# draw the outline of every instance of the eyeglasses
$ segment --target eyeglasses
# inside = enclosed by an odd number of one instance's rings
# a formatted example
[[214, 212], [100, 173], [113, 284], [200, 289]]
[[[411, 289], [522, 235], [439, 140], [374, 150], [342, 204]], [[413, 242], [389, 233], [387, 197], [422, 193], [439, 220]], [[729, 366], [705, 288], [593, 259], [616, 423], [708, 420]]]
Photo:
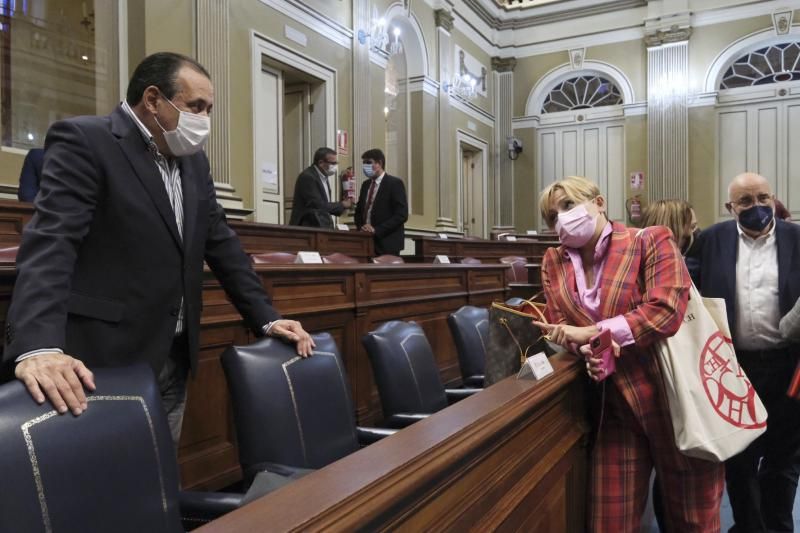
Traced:
[[765, 205], [769, 203], [772, 198], [772, 195], [767, 193], [761, 193], [756, 196], [755, 200], [752, 195], [746, 195], [734, 201], [726, 203], [726, 207], [729, 209], [734, 206], [743, 209], [751, 208], [756, 202], [760, 205]]

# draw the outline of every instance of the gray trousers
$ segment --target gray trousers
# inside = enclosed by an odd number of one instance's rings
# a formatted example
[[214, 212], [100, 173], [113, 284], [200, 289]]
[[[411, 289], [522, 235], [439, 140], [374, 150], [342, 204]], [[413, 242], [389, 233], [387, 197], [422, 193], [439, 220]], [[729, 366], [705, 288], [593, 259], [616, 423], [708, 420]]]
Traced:
[[187, 396], [187, 380], [189, 368], [188, 355], [188, 347], [184, 335], [175, 339], [168, 357], [159, 373], [158, 380], [162, 404], [170, 429], [171, 434], [176, 450], [179, 443]]

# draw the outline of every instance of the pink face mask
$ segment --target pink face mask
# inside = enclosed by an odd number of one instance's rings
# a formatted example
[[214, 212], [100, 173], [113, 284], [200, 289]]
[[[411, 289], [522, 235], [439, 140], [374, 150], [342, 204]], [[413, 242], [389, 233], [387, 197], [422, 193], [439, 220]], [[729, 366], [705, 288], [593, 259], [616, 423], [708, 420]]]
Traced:
[[562, 244], [570, 248], [580, 248], [590, 241], [596, 229], [596, 217], [589, 214], [584, 204], [580, 204], [566, 212], [558, 214], [555, 228]]

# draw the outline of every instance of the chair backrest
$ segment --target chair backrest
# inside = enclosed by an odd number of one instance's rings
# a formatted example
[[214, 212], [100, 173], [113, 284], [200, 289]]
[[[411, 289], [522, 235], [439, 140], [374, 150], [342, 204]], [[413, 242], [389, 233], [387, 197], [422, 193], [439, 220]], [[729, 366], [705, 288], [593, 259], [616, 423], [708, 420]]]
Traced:
[[362, 340], [370, 360], [383, 409], [383, 413], [386, 417], [401, 413], [433, 413], [447, 406], [448, 402], [431, 347], [421, 327], [414, 322], [390, 321], [364, 336]]
[[247, 479], [263, 468], [264, 463], [273, 463], [302, 468], [320, 468], [359, 449], [353, 405], [350, 394], [349, 383], [335, 341], [328, 333], [313, 335], [316, 347], [312, 356], [304, 359], [297, 355], [294, 345], [275, 338], [265, 338], [247, 346], [231, 346], [222, 354], [222, 362], [231, 396], [238, 440], [240, 461]]
[[146, 364], [131, 367], [94, 370], [97, 390], [87, 395], [88, 407], [78, 418], [70, 414], [58, 415], [49, 403], [36, 404], [21, 382], [13, 381], [0, 386], [0, 493], [0, 532], [58, 531], [171, 532], [183, 531], [177, 502], [178, 472], [174, 447], [160, 401], [159, 391], [152, 371]]
[[251, 254], [251, 261], [255, 264], [290, 264], [295, 262], [296, 258], [296, 254], [287, 252], [266, 252], [268, 253]]
[[460, 260], [461, 264], [481, 264], [482, 262], [481, 260], [476, 258], [470, 257], [464, 257]]
[[525, 257], [517, 256], [507, 256], [499, 259], [500, 263], [512, 265], [507, 279], [511, 282], [527, 282], [527, 271], [526, 267], [527, 261]]
[[385, 254], [372, 258], [372, 262], [376, 264], [404, 264], [405, 262], [402, 257], [394, 255], [389, 254]]
[[488, 341], [488, 309], [468, 305], [461, 308], [448, 316], [448, 324], [456, 345], [462, 377], [466, 380], [471, 377], [484, 374], [486, 354], [486, 345]]
[[356, 259], [347, 255], [336, 252], [322, 257], [323, 263], [330, 264], [357, 264], [359, 261]]

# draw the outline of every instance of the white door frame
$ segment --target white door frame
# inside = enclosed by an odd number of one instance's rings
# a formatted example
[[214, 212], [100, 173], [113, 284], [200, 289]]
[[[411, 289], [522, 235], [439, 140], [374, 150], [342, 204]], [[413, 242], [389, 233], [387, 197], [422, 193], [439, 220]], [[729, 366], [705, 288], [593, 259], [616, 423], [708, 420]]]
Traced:
[[488, 225], [487, 198], [488, 190], [487, 186], [488, 180], [488, 163], [489, 157], [488, 146], [488, 142], [473, 135], [461, 129], [456, 129], [456, 153], [458, 154], [457, 175], [457, 187], [458, 209], [457, 226], [463, 230], [464, 224], [464, 210], [463, 206], [464, 190], [464, 180], [462, 164], [463, 157], [462, 144], [468, 145], [477, 152], [481, 152], [482, 166], [482, 198], [481, 202], [483, 219], [482, 228], [482, 235], [484, 238], [488, 237]]
[[[271, 39], [255, 30], [251, 30], [251, 46], [252, 106], [254, 118], [252, 126], [253, 152], [253, 172], [252, 181], [254, 188], [254, 203], [258, 198], [258, 187], [260, 187], [261, 174], [260, 163], [255, 156], [256, 150], [255, 144], [257, 124], [255, 110], [259, 107], [258, 96], [255, 90], [257, 77], [261, 75], [263, 67], [263, 58], [268, 58], [291, 66], [303, 72], [322, 80], [325, 93], [325, 137], [327, 146], [334, 148], [336, 143], [337, 105], [337, 73], [336, 69], [300, 53], [285, 45]], [[283, 194], [284, 187], [293, 186], [296, 176], [282, 176], [283, 170], [280, 165], [279, 188]], [[281, 117], [283, 96], [281, 93]], [[283, 217], [283, 208], [279, 217]], [[279, 153], [282, 154], [282, 146]]]

